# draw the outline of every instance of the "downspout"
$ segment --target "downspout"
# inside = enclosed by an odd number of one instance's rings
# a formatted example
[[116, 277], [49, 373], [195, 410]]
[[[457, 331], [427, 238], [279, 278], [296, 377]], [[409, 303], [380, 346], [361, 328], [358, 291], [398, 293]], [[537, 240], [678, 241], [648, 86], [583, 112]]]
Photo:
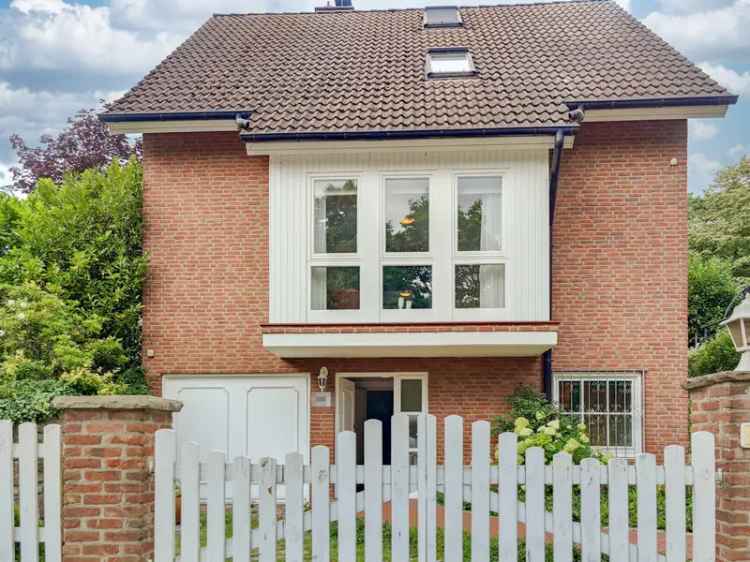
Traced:
[[[553, 278], [552, 267], [553, 245], [553, 228], [558, 186], [560, 166], [564, 142], [564, 134], [562, 130], [557, 130], [555, 137], [550, 172], [549, 199], [549, 285], [550, 319], [552, 319], [552, 296]], [[542, 361], [542, 385], [543, 391], [548, 400], [552, 400], [552, 351], [548, 350], [543, 354]]]

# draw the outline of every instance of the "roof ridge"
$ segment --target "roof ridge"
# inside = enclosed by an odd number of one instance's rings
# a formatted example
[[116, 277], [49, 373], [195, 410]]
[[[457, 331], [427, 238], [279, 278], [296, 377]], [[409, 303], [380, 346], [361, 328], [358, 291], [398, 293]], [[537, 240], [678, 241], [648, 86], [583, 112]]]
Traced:
[[[239, 12], [213, 13], [211, 17], [270, 16], [297, 15], [335, 15], [371, 13], [383, 13], [417, 11], [422, 11], [426, 7], [407, 7], [405, 8], [380, 8], [347, 10], [309, 11], [291, 11], [269, 12]], [[614, 0], [530, 0], [532, 1], [514, 3], [510, 4], [505, 3], [472, 5], [456, 5], [460, 9], [515, 8], [520, 7], [569, 4], [617, 2]]]

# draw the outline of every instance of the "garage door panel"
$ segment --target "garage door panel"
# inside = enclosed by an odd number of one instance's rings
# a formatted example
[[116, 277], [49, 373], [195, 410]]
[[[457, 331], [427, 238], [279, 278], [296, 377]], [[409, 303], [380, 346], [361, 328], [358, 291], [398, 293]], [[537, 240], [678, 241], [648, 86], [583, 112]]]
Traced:
[[230, 399], [228, 389], [223, 387], [187, 386], [179, 389], [174, 397], [183, 403], [183, 408], [175, 417], [178, 440], [178, 451], [182, 449], [182, 444], [188, 441], [197, 442], [200, 446], [200, 456], [201, 462], [205, 462], [209, 452], [215, 450], [229, 452], [229, 421], [231, 417]]
[[277, 387], [257, 386], [249, 390], [247, 394], [247, 411], [246, 418], [247, 428], [246, 455], [256, 462], [263, 457], [272, 457], [282, 463], [287, 452], [302, 451], [300, 414], [303, 410], [302, 398], [298, 389], [291, 387]]

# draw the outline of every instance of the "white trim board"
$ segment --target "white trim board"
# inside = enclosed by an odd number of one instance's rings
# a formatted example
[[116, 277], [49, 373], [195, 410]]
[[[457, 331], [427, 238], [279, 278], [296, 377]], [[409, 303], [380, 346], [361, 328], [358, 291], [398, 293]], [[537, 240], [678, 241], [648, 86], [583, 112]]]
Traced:
[[114, 134], [168, 133], [233, 131], [237, 131], [237, 125], [234, 119], [219, 119], [215, 120], [184, 120], [162, 121], [118, 122], [108, 123], [109, 131]]
[[[384, 151], [425, 150], [437, 151], [446, 150], [498, 149], [554, 149], [554, 135], [519, 135], [513, 136], [479, 137], [473, 138], [438, 138], [383, 140], [319, 141], [290, 141], [246, 142], [247, 155], [280, 155], [322, 153], [362, 152]], [[573, 149], [574, 137], [570, 135], [564, 138], [564, 148]]]
[[728, 108], [727, 104], [719, 106], [698, 106], [676, 107], [648, 108], [591, 109], [585, 110], [584, 124], [590, 122], [635, 121], [660, 120], [673, 120], [699, 118], [724, 118]]
[[397, 357], [527, 357], [538, 356], [557, 345], [558, 337], [555, 331], [530, 331], [526, 332], [483, 332], [355, 333], [343, 334], [325, 333], [303, 334], [263, 334], [263, 346], [271, 352], [285, 358], [316, 358]]

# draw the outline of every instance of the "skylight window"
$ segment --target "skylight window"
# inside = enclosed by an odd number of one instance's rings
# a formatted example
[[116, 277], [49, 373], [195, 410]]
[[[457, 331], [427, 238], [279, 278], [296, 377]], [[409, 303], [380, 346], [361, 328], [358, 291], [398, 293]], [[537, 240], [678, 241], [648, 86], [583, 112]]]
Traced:
[[462, 25], [462, 19], [458, 8], [454, 6], [433, 6], [424, 8], [424, 28], [439, 27], [458, 27]]
[[448, 77], [460, 77], [473, 76], [477, 74], [470, 54], [467, 49], [452, 49], [432, 49], [428, 52], [426, 64], [426, 73], [428, 78]]

